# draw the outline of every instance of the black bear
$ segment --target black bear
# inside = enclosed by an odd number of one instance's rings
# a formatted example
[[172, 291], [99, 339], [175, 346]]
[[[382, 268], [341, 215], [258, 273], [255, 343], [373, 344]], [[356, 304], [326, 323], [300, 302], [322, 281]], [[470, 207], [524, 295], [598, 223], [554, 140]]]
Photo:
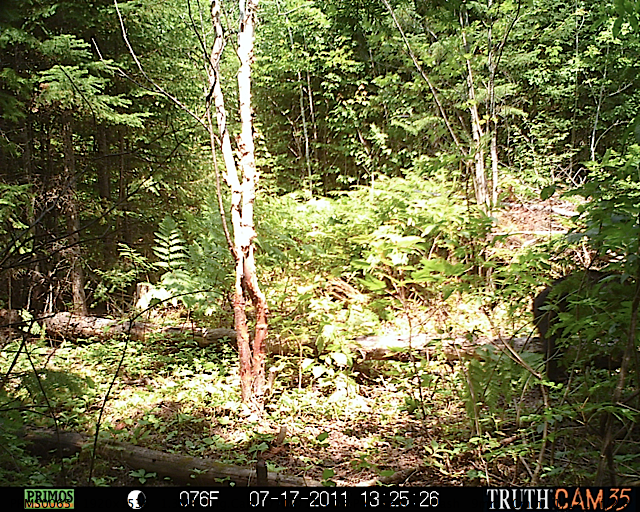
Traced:
[[559, 340], [568, 340], [574, 335], [580, 333], [578, 339], [589, 342], [578, 346], [579, 352], [572, 351], [574, 357], [579, 354], [581, 360], [590, 360], [596, 367], [612, 369], [619, 366], [621, 352], [618, 341], [628, 335], [631, 301], [634, 289], [629, 280], [622, 280], [621, 275], [591, 270], [587, 270], [570, 274], [554, 281], [535, 297], [533, 305], [534, 322], [540, 334], [545, 353], [547, 377], [555, 383], [567, 380], [567, 372], [563, 358], [568, 351], [568, 343], [558, 343]]

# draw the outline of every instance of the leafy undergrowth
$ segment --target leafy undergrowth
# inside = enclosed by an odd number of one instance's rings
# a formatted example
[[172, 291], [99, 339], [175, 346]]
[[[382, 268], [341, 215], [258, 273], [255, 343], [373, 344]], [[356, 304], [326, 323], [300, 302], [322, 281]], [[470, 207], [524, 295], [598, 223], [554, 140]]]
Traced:
[[[240, 402], [236, 352], [229, 343], [201, 349], [191, 339], [154, 336], [145, 341], [53, 342], [45, 338], [25, 342], [2, 393], [0, 476], [1, 485], [59, 485], [88, 485], [90, 450], [63, 462], [30, 457], [17, 433], [19, 428], [54, 428], [94, 435], [106, 392], [114, 381], [101, 419], [100, 436], [156, 450], [211, 459], [252, 468], [259, 455], [267, 461], [269, 471], [340, 485], [355, 485], [403, 471], [401, 484], [416, 486], [453, 485], [530, 485], [542, 445], [545, 418], [551, 426], [539, 477], [542, 485], [592, 483], [601, 444], [597, 423], [610, 390], [604, 377], [581, 375], [581, 386], [551, 392], [551, 409], [544, 408], [539, 386], [528, 371], [499, 352], [487, 350], [479, 360], [449, 361], [439, 352], [440, 340], [434, 339], [432, 357], [414, 357], [406, 361], [363, 361], [355, 355], [331, 352], [315, 357], [290, 355], [269, 358], [279, 374], [267, 403], [265, 419], [258, 420], [247, 413]], [[171, 485], [147, 468], [126, 467], [114, 461], [97, 460], [93, 472], [93, 485]], [[616, 464], [630, 482], [639, 475], [635, 426], [616, 450]], [[5, 375], [22, 340], [6, 341], [2, 349], [2, 371]], [[542, 356], [524, 352], [524, 362], [539, 370]], [[281, 445], [274, 441], [284, 426], [287, 434]], [[124, 352], [125, 356], [119, 374], [113, 379]]]
[[[359, 281], [369, 292], [322, 275], [311, 260], [277, 259], [261, 275], [271, 307], [269, 340], [289, 355], [268, 358], [278, 374], [263, 419], [257, 420], [245, 411], [239, 397], [238, 359], [234, 346], [225, 342], [200, 349], [190, 337], [149, 336], [144, 342], [114, 338], [103, 342], [49, 340], [45, 333], [35, 331], [24, 341], [7, 334], [0, 345], [0, 370], [4, 378], [0, 394], [0, 485], [88, 485], [91, 450], [66, 461], [39, 460], [29, 454], [19, 434], [21, 428], [55, 428], [94, 435], [100, 418], [100, 436], [156, 450], [211, 459], [250, 468], [261, 455], [270, 471], [340, 485], [355, 485], [403, 471], [399, 484], [418, 486], [453, 485], [575, 485], [592, 483], [600, 459], [603, 410], [615, 415], [617, 435], [612, 458], [621, 483], [640, 481], [639, 437], [633, 408], [609, 402], [618, 373], [577, 370], [571, 385], [551, 390], [546, 406], [538, 382], [521, 363], [541, 372], [542, 355], [524, 351], [518, 364], [502, 352], [488, 349], [478, 357], [461, 360], [443, 349], [444, 342], [459, 339], [529, 337], [531, 332], [530, 296], [539, 289], [545, 260], [531, 251], [512, 256], [516, 248], [530, 243], [519, 236], [497, 239], [488, 258], [493, 262], [510, 261], [492, 266], [493, 286], [479, 286], [470, 274], [466, 282], [443, 267], [432, 267], [428, 280], [415, 279], [404, 297], [376, 289], [376, 279]], [[425, 334], [433, 341], [429, 354], [401, 353], [397, 360], [367, 361], [347, 343], [361, 334]], [[171, 485], [148, 468], [125, 467], [115, 461], [97, 460], [93, 472], [93, 485]], [[341, 255], [318, 253], [338, 268]], [[230, 316], [221, 306], [214, 327]], [[287, 432], [282, 444], [274, 442], [284, 426]], [[508, 218], [519, 227], [517, 214]]]
[[[512, 405], [505, 400], [502, 413], [483, 414], [484, 435], [473, 435], [464, 399], [464, 382], [471, 377], [461, 366], [438, 357], [407, 362], [389, 361], [356, 362], [352, 368], [314, 373], [313, 367], [302, 370], [302, 361], [291, 357], [272, 361], [280, 370], [263, 421], [246, 414], [238, 396], [237, 358], [232, 346], [200, 349], [189, 339], [178, 340], [155, 337], [142, 342], [128, 341], [124, 362], [104, 410], [101, 432], [104, 436], [156, 450], [208, 458], [249, 467], [261, 453], [266, 459], [270, 470], [340, 485], [353, 485], [405, 470], [404, 485], [522, 485], [528, 483], [540, 441], [531, 425], [542, 416], [528, 418], [527, 428], [515, 428]], [[13, 418], [13, 425], [4, 420], [0, 426], [4, 444], [2, 479], [4, 485], [57, 485], [64, 469], [66, 485], [88, 485], [88, 452], [70, 460], [41, 463], [22, 452], [19, 438], [11, 436], [11, 425], [52, 428], [54, 415], [58, 428], [94, 435], [100, 409], [125, 347], [125, 341], [51, 345], [43, 341], [28, 341], [19, 360], [3, 393], [4, 418]], [[94, 468], [93, 483], [100, 485], [169, 485], [167, 481], [143, 468], [127, 467], [102, 459]], [[20, 342], [16, 339], [3, 346], [3, 363], [10, 361]], [[280, 446], [271, 446], [282, 426], [288, 433]], [[533, 411], [541, 407], [533, 391], [528, 395]], [[30, 360], [40, 376], [35, 380]], [[546, 468], [550, 477], [556, 469]]]
[[[260, 453], [267, 451], [282, 426], [288, 430], [283, 444], [269, 452], [269, 470], [321, 480], [329, 469], [333, 483], [351, 485], [400, 470], [415, 469], [406, 482], [413, 485], [453, 485], [480, 483], [476, 475], [486, 469], [478, 454], [486, 440], [469, 441], [468, 423], [459, 395], [459, 370], [437, 360], [416, 363], [388, 362], [364, 362], [354, 369], [314, 378], [312, 369], [301, 373], [301, 367], [282, 361], [274, 392], [268, 401], [266, 419], [258, 421], [245, 414], [238, 393], [237, 357], [231, 347], [216, 350], [196, 348], [190, 340], [153, 338], [142, 342], [128, 341], [124, 362], [105, 408], [101, 428], [102, 435], [153, 449], [208, 458], [248, 467]], [[41, 465], [21, 452], [19, 438], [10, 436], [11, 428], [21, 423], [30, 428], [54, 428], [53, 416], [59, 429], [94, 434], [101, 406], [125, 346], [124, 341], [77, 344], [65, 342], [53, 346], [46, 341], [28, 341], [3, 393], [4, 417], [13, 419], [13, 424], [3, 420], [0, 429], [12, 457], [3, 456], [3, 484], [55, 484], [60, 478], [61, 467], [59, 461]], [[164, 483], [162, 479], [139, 468], [127, 468], [102, 461], [94, 468], [94, 484], [120, 485], [143, 480], [149, 485]], [[87, 485], [88, 471], [87, 453], [64, 464], [68, 485]], [[21, 343], [14, 339], [3, 346], [3, 373]], [[417, 391], [416, 380], [409, 378], [418, 367], [425, 386]], [[518, 482], [519, 476], [511, 473], [504, 482]], [[34, 377], [33, 367], [38, 368], [38, 379]], [[426, 383], [427, 370], [432, 380]]]

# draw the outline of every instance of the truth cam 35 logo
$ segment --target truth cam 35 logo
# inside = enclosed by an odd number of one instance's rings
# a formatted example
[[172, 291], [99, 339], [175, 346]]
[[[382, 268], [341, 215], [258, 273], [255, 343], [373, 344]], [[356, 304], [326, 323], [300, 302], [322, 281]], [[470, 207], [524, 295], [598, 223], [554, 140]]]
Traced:
[[512, 510], [525, 511], [579, 511], [583, 512], [597, 511], [618, 512], [628, 510], [635, 510], [636, 500], [635, 489], [629, 488], [579, 488], [531, 489], [486, 489], [485, 510], [494, 511]]

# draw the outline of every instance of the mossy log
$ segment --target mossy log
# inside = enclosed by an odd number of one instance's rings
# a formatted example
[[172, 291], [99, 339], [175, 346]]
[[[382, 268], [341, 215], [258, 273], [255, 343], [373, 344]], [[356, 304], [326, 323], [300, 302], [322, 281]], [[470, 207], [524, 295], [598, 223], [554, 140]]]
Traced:
[[[108, 460], [116, 460], [126, 464], [132, 468], [141, 468], [148, 472], [155, 472], [160, 477], [170, 477], [175, 484], [188, 484], [198, 486], [228, 486], [232, 482], [237, 486], [258, 486], [256, 468], [244, 468], [203, 458], [163, 452], [113, 440], [100, 440], [97, 447], [97, 455]], [[29, 450], [36, 456], [47, 458], [52, 456], [69, 457], [83, 450], [90, 451], [93, 445], [93, 438], [78, 433], [70, 432], [32, 431], [24, 435]], [[266, 478], [259, 485], [289, 487], [318, 486], [319, 482], [303, 478], [283, 475], [279, 473], [268, 473]], [[266, 466], [260, 463], [259, 468], [264, 474]]]

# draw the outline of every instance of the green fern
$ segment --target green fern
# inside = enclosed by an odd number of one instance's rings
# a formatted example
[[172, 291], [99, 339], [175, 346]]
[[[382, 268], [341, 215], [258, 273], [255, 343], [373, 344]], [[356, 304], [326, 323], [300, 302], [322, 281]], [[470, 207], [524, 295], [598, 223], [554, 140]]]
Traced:
[[[530, 375], [528, 371], [510, 358], [505, 353], [490, 346], [486, 346], [477, 350], [477, 355], [481, 358], [470, 360], [467, 367], [467, 379], [462, 391], [462, 395], [468, 415], [472, 421], [487, 425], [492, 424], [495, 418], [506, 419], [508, 409], [504, 406], [510, 403], [514, 398], [520, 396], [524, 387], [530, 382]], [[519, 355], [528, 365], [534, 368], [539, 368], [543, 362], [540, 354], [523, 352]]]
[[169, 215], [163, 219], [159, 226], [159, 231], [155, 233], [155, 237], [156, 246], [152, 248], [154, 253], [160, 261], [156, 262], [156, 266], [163, 268], [170, 272], [177, 270], [184, 269], [188, 258], [187, 248], [185, 246], [185, 242], [182, 238], [180, 230], [174, 220]]
[[191, 310], [202, 307], [205, 314], [210, 314], [215, 311], [220, 298], [224, 296], [224, 292], [218, 290], [221, 286], [228, 271], [219, 261], [224, 261], [224, 257], [220, 256], [222, 249], [205, 238], [201, 238], [188, 246], [183, 238], [180, 230], [175, 221], [167, 215], [161, 223], [155, 239], [156, 245], [152, 250], [159, 260], [154, 265], [165, 270], [154, 287], [153, 297], [164, 301], [172, 297], [171, 303], [175, 305], [180, 301], [187, 308]]

